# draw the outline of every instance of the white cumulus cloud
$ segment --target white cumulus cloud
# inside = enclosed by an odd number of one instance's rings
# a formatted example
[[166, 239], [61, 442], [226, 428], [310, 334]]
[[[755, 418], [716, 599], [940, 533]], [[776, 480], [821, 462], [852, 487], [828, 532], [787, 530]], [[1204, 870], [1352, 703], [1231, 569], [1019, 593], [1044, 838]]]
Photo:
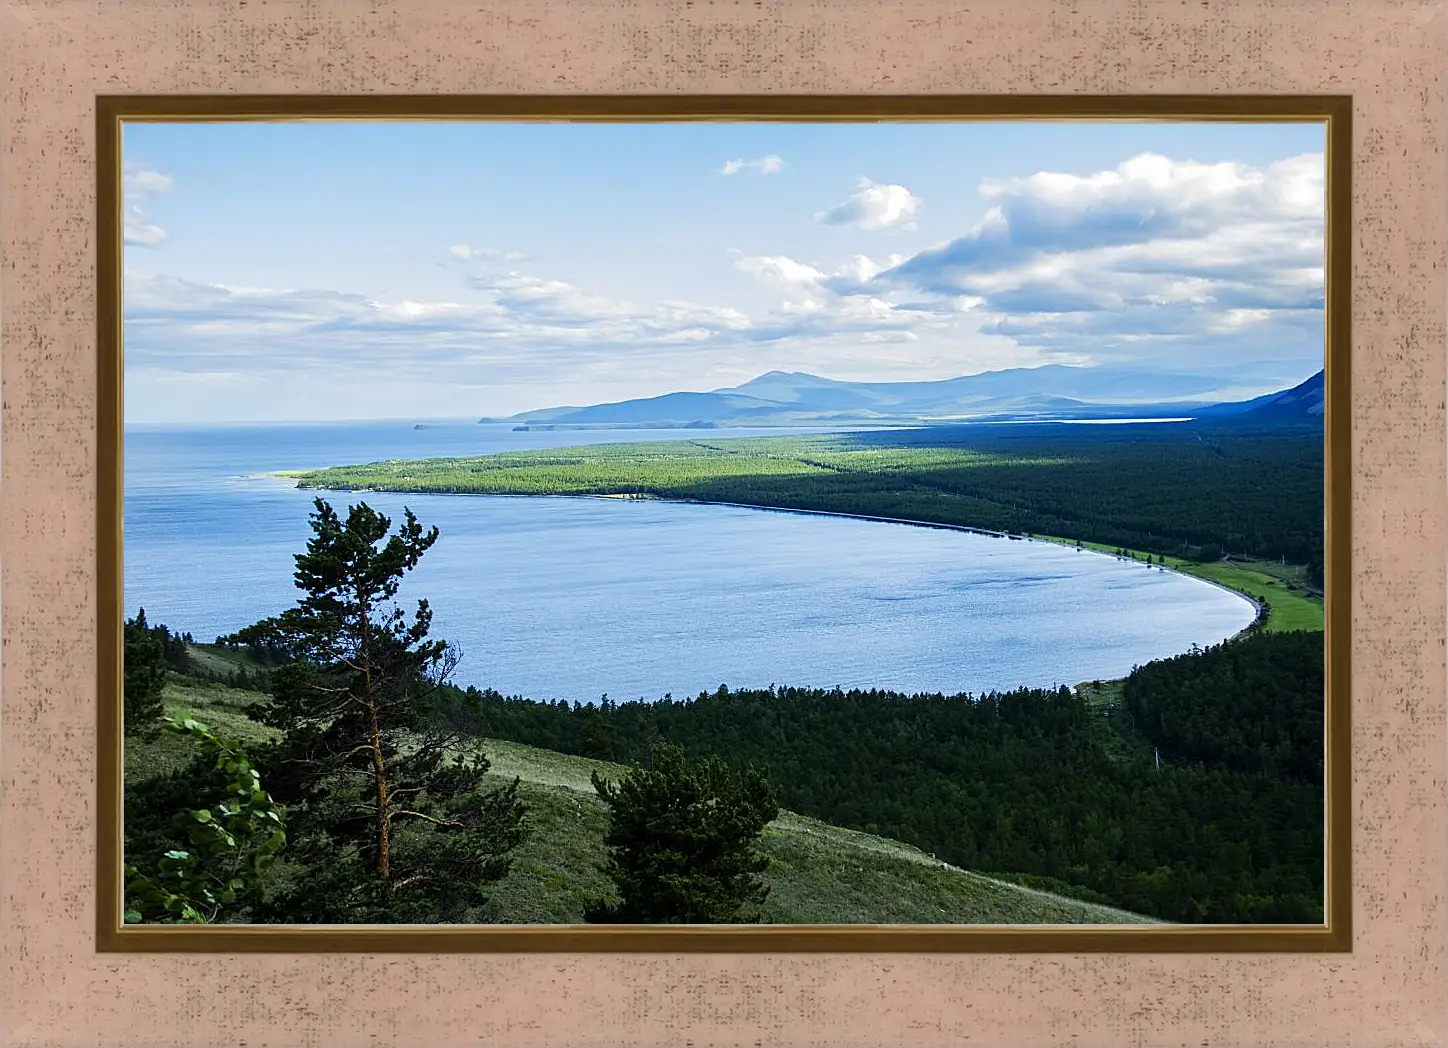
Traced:
[[861, 180], [855, 192], [845, 201], [815, 215], [817, 221], [831, 225], [852, 225], [864, 230], [913, 229], [921, 207], [921, 201], [904, 186], [895, 184], [878, 185], [867, 178]]
[[461, 261], [474, 260], [489, 260], [520, 261], [526, 259], [526, 255], [520, 251], [494, 248], [478, 247], [466, 244], [453, 244], [446, 249], [453, 258]]
[[141, 246], [156, 246], [167, 238], [166, 231], [149, 218], [141, 205], [147, 198], [169, 192], [174, 184], [171, 176], [137, 165], [127, 165], [122, 173], [123, 238], [125, 243]]
[[732, 176], [742, 172], [753, 171], [762, 175], [777, 174], [782, 170], [784, 163], [781, 157], [773, 154], [754, 159], [735, 159], [727, 161], [720, 169], [720, 173], [725, 176]]
[[1319, 360], [1322, 346], [1325, 180], [1322, 154], [1295, 156], [1259, 168], [1239, 163], [1202, 164], [1144, 152], [1109, 170], [1083, 174], [1048, 172], [984, 182], [978, 190], [991, 205], [984, 218], [962, 236], [920, 252], [874, 277], [875, 283], [937, 297], [968, 297], [979, 302], [974, 311], [993, 317], [990, 329], [1041, 349], [1087, 351], [1099, 359], [1153, 357], [1157, 364], [1229, 366], [1265, 354]]

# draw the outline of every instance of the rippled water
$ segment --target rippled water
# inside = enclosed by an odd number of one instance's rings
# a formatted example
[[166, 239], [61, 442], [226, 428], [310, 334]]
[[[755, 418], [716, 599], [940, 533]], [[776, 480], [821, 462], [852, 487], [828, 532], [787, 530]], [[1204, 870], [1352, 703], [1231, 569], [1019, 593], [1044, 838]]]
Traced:
[[[325, 493], [336, 505], [360, 498], [398, 518], [404, 504], [442, 535], [403, 589], [403, 598], [427, 597], [435, 612], [434, 631], [463, 650], [455, 681], [532, 697], [577, 700], [680, 697], [720, 685], [876, 686], [909, 691], [973, 691], [1113, 678], [1148, 660], [1219, 642], [1247, 625], [1255, 613], [1248, 602], [1208, 583], [1111, 557], [1048, 544], [877, 522], [716, 506], [595, 499]], [[406, 423], [128, 429], [126, 440], [125, 607], [206, 641], [279, 611], [295, 600], [292, 557], [305, 546], [312, 494], [260, 473], [281, 469], [624, 440], [686, 439], [679, 431], [513, 432], [507, 427], [464, 425], [416, 430]]]

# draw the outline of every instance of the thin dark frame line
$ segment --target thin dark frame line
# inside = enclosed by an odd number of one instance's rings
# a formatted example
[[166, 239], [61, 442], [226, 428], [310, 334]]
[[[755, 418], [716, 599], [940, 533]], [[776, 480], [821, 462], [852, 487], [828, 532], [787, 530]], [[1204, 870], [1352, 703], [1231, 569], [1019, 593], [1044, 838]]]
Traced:
[[1349, 96], [1271, 95], [1239, 96], [1205, 95], [881, 95], [859, 96], [809, 95], [334, 95], [182, 95], [98, 96], [98, 105], [111, 109], [120, 120], [149, 122], [250, 121], [262, 119], [407, 121], [434, 119], [451, 121], [664, 122], [751, 120], [774, 123], [803, 121], [880, 122], [1042, 121], [1097, 120], [1117, 122], [1324, 122], [1333, 119], [1332, 107]]
[[[371, 95], [343, 96], [273, 95], [101, 95], [96, 104], [97, 194], [97, 580], [96, 943], [99, 952], [282, 953], [518, 953], [898, 953], [1295, 953], [1346, 952], [1352, 948], [1350, 664], [1351, 621], [1351, 438], [1350, 343], [1352, 212], [1352, 98], [1345, 95], [1038, 95], [585, 95], [563, 96]], [[940, 122], [1323, 123], [1326, 131], [1325, 414], [1325, 921], [1322, 925], [992, 926], [977, 925], [523, 926], [126, 926], [121, 923], [123, 781], [122, 692], [123, 505], [122, 126], [132, 123], [287, 121], [431, 121], [455, 122]]]

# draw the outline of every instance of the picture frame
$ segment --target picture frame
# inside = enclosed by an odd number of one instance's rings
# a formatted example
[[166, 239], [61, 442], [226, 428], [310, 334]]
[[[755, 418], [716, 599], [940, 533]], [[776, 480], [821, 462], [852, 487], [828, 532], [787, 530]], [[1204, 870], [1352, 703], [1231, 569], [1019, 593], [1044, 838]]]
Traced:
[[[99, 406], [99, 687], [97, 793], [101, 817], [97, 827], [97, 945], [99, 950], [452, 952], [480, 951], [531, 952], [1047, 952], [1350, 951], [1351, 933], [1350, 609], [1334, 582], [1351, 576], [1351, 481], [1348, 418], [1351, 404], [1350, 256], [1352, 145], [1351, 98], [1344, 96], [863, 96], [671, 96], [451, 96], [443, 97], [379, 96], [98, 96], [96, 114], [97, 170]], [[200, 927], [121, 923], [122, 758], [123, 480], [122, 137], [124, 126], [149, 123], [313, 122], [334, 120], [517, 123], [544, 121], [614, 124], [744, 123], [1005, 122], [1322, 123], [1326, 136], [1325, 416], [1325, 736], [1326, 887], [1323, 925], [1156, 924], [1136, 926], [858, 925], [472, 925], [340, 926], [243, 924]]]
[[[510, 1043], [672, 1043], [747, 1038], [772, 1045], [854, 1037], [864, 1043], [946, 1043], [967, 1033], [1029, 1044], [1084, 1030], [1092, 1041], [1349, 1040], [1360, 1043], [1442, 1043], [1444, 799], [1442, 410], [1445, 206], [1432, 175], [1441, 175], [1443, 13], [1437, 4], [1408, 5], [1373, 23], [1363, 13], [1322, 18], [1308, 5], [1136, 18], [1125, 6], [1053, 17], [1003, 6], [963, 14], [920, 5], [878, 58], [808, 64], [800, 79], [783, 44], [756, 51], [758, 39], [825, 40], [849, 54], [866, 13], [774, 10], [745, 17], [714, 9], [636, 13], [564, 10], [527, 24], [521, 6], [470, 12], [445, 5], [384, 33], [390, 58], [427, 55], [434, 98], [506, 88], [540, 96], [559, 90], [548, 63], [602, 32], [648, 57], [684, 56], [649, 73], [605, 55], [571, 67], [563, 85], [581, 94], [747, 95], [746, 87], [799, 96], [802, 85], [839, 99], [889, 79], [902, 91], [939, 98], [939, 69], [953, 69], [972, 92], [996, 95], [1042, 84], [1011, 59], [1018, 39], [1045, 53], [1078, 53], [1084, 40], [1124, 63], [1062, 75], [1062, 95], [1130, 94], [1133, 85], [1215, 93], [1220, 77], [1281, 97], [1352, 95], [1354, 136], [1352, 252], [1352, 396], [1339, 384], [1352, 439], [1352, 725], [1335, 719], [1336, 742], [1352, 759], [1351, 888], [1324, 934], [1274, 948], [1224, 940], [1205, 951], [1158, 942], [1139, 951], [1080, 932], [1059, 948], [983, 938], [974, 957], [918, 939], [894, 954], [878, 940], [821, 937], [807, 948], [679, 937], [588, 954], [577, 939], [462, 960], [439, 938], [392, 952], [390, 928], [280, 958], [225, 956], [286, 950], [275, 942], [192, 944], [182, 954], [118, 952], [176, 947], [107, 941], [102, 882], [106, 707], [95, 703], [106, 673], [105, 602], [95, 561], [108, 508], [97, 435], [108, 422], [94, 364], [101, 319], [90, 304], [109, 276], [81, 248], [106, 236], [89, 149], [97, 95], [149, 96], [222, 90], [255, 98], [365, 92], [364, 108], [404, 77], [319, 69], [288, 49], [298, 38], [335, 55], [359, 56], [379, 32], [369, 16], [336, 2], [299, 20], [250, 11], [234, 23], [203, 9], [92, 18], [30, 8], [5, 12], [14, 69], [3, 100], [5, 153], [23, 160], [0, 173], [4, 258], [4, 545], [0, 877], [6, 1035], [15, 1044], [119, 1037], [118, 1014], [144, 1018], [168, 1041], [256, 1038], [281, 1026], [294, 1041], [362, 1042], [371, 1030], [438, 1043], [470, 1033]], [[205, 995], [238, 976], [257, 989], [211, 996], [201, 1008], [159, 1019], [165, 986]], [[192, 42], [196, 67], [181, 72], [149, 57], [149, 40], [177, 32]], [[362, 999], [377, 977], [419, 987], [359, 1013], [320, 1004]], [[63, 31], [63, 77], [21, 91]], [[503, 44], [483, 73], [470, 63], [467, 26]], [[202, 60], [245, 38], [258, 49], [224, 74]], [[1282, 60], [1270, 75], [1243, 71], [1270, 39]], [[79, 622], [91, 660], [60, 660]], [[1222, 1001], [1210, 1016], [1187, 1005], [1202, 994]], [[287, 979], [295, 992], [272, 996], [261, 979]], [[318, 23], [335, 35], [333, 44], [316, 44]], [[1371, 303], [1393, 295], [1393, 316]], [[1352, 52], [1345, 72], [1328, 59]], [[1064, 979], [1072, 1000], [1051, 996]], [[1223, 49], [1199, 48], [1204, 32]]]

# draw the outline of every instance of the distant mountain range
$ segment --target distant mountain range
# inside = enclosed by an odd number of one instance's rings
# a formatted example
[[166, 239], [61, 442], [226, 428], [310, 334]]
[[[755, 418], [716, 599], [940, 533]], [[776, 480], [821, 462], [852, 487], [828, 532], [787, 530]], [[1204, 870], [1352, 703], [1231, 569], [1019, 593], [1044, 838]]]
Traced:
[[1194, 417], [1207, 418], [1231, 417], [1250, 418], [1255, 421], [1281, 420], [1290, 422], [1324, 417], [1325, 377], [1324, 370], [1317, 373], [1295, 387], [1242, 402], [1218, 404], [1196, 411]]
[[1245, 401], [1223, 401], [1226, 390], [1220, 378], [1126, 368], [1049, 365], [1043, 367], [1007, 369], [943, 380], [920, 382], [845, 382], [799, 372], [771, 371], [739, 386], [704, 392], [681, 392], [604, 404], [549, 408], [481, 422], [512, 421], [518, 428], [701, 428], [849, 425], [923, 425], [980, 422], [1188, 417], [1261, 423], [1320, 420], [1323, 410], [1323, 372], [1318, 373], [1297, 386]]

